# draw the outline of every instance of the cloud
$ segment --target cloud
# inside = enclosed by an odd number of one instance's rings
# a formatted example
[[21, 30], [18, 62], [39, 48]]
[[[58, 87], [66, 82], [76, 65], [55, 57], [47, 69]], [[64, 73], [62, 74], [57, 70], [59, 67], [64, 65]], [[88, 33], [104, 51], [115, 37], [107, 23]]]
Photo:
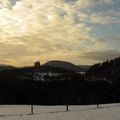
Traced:
[[107, 11], [105, 12], [91, 13], [90, 14], [86, 13], [80, 13], [79, 15], [81, 19], [81, 21], [83, 21], [87, 23], [89, 23], [101, 25], [117, 24], [119, 24], [120, 22], [120, 17], [119, 13], [116, 13], [116, 11], [111, 12], [113, 11]]
[[11, 8], [11, 5], [9, 0], [3, 0], [5, 1], [1, 0], [0, 1], [0, 9], [5, 8]]
[[[75, 15], [77, 11], [74, 10], [75, 6], [76, 5], [66, 4], [64, 4], [66, 3], [55, 0], [52, 0], [51, 2], [39, 0], [32, 1], [23, 0], [25, 1], [18, 1], [14, 7], [13, 6], [12, 10], [7, 8], [1, 10], [0, 12], [0, 16], [1, 22], [0, 24], [2, 31], [10, 36], [20, 36], [33, 33], [37, 33], [42, 32], [40, 33], [46, 32], [46, 34], [52, 32], [53, 35], [56, 30], [58, 31], [56, 32], [69, 33], [73, 33], [73, 35], [75, 35], [79, 32], [82, 32], [83, 35], [86, 34], [87, 30], [88, 30], [84, 23], [75, 24]], [[12, 31], [11, 29], [12, 26]], [[71, 28], [73, 29], [68, 29]]]
[[114, 2], [114, 0], [99, 0], [99, 3], [106, 4], [113, 4]]
[[[90, 2], [84, 2], [83, 4], [79, 1], [75, 1], [74, 5], [70, 3], [65, 3], [64, 1], [58, 0], [54, 0], [50, 1], [46, 0], [24, 0], [20, 1], [17, 1], [15, 5], [10, 7], [12, 7], [12, 9], [8, 7], [2, 8], [0, 11], [0, 20], [1, 18], [0, 27], [0, 43], [7, 49], [0, 49], [0, 51], [5, 54], [0, 55], [6, 59], [9, 58], [9, 60], [13, 59], [13, 61], [17, 60], [17, 58], [23, 59], [23, 62], [26, 56], [29, 56], [37, 58], [37, 57], [46, 55], [50, 56], [50, 54], [54, 54], [54, 58], [61, 58], [58, 56], [64, 56], [64, 58], [66, 54], [74, 54], [74, 52], [80, 49], [81, 42], [84, 41], [89, 41], [91, 38], [90, 33], [89, 35], [90, 28], [88, 28], [84, 22], [82, 22], [76, 23], [76, 17], [78, 12], [75, 8], [77, 3], [77, 7], [89, 6]], [[6, 52], [11, 51], [8, 53]], [[68, 51], [71, 50], [71, 52]]]
[[120, 23], [119, 18], [114, 17], [110, 16], [107, 16], [100, 13], [101, 14], [96, 13], [98, 14], [91, 14], [89, 18], [90, 22], [91, 22], [95, 24], [104, 24], [102, 25], [107, 24]]
[[[0, 54], [1, 56], [0, 61], [8, 63], [15, 65], [29, 64], [33, 63], [36, 59], [40, 59], [43, 62], [47, 60], [54, 59], [70, 60], [72, 62], [76, 61], [79, 63], [80, 59], [78, 57], [83, 53], [91, 51], [89, 50], [98, 51], [102, 49], [106, 50], [106, 44], [103, 42], [98, 42], [98, 38], [92, 37], [91, 32], [94, 27], [88, 26], [87, 23], [99, 24], [100, 25], [115, 23], [119, 23], [119, 20], [115, 18], [110, 14], [106, 13], [107, 14], [101, 13], [86, 13], [84, 10], [93, 7], [98, 3], [94, 0], [49, 0], [51, 1], [45, 0], [11, 0], [11, 2], [8, 0], [1, 0], [0, 3]], [[111, 4], [113, 0], [99, 0], [99, 2], [107, 4]], [[101, 46], [101, 48], [98, 47]]]
[[120, 51], [116, 50], [108, 49], [110, 50], [103, 51], [105, 50], [101, 51], [103, 50], [99, 51], [93, 51], [84, 53], [82, 57], [84, 57], [90, 59], [97, 60], [101, 61], [102, 59], [102, 61], [107, 60], [113, 59], [120, 56]]

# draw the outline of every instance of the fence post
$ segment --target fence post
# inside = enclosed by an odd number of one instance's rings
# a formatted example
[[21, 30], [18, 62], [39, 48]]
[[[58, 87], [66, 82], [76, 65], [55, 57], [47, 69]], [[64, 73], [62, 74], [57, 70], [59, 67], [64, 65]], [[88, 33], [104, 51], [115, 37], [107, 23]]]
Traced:
[[68, 103], [66, 106], [66, 111], [68, 111]]
[[31, 106], [31, 113], [33, 116], [34, 113], [34, 109], [32, 104]]
[[97, 108], [99, 108], [99, 104], [97, 104]]

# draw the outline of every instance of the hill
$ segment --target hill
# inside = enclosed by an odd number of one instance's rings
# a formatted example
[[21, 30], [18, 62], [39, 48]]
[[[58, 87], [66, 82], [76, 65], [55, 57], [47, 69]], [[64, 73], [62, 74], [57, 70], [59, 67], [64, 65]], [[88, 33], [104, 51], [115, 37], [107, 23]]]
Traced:
[[50, 61], [42, 65], [45, 66], [50, 66], [54, 67], [61, 68], [72, 71], [81, 71], [81, 69], [77, 66], [69, 62], [64, 61], [54, 60], [55, 61]]
[[8, 65], [0, 64], [0, 71], [5, 70], [7, 70], [15, 68], [15, 67]]

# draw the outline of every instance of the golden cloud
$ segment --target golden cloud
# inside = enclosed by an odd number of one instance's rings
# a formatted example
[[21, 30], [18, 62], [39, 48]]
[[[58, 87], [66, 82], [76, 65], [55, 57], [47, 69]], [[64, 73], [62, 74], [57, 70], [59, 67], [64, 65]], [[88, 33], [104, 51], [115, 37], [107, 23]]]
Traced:
[[[62, 0], [25, 0], [17, 1], [15, 5], [11, 7], [9, 0], [0, 0], [0, 44], [1, 62], [5, 61], [6, 63], [18, 65], [27, 64], [29, 64], [37, 59], [44, 61], [51, 59], [62, 59], [74, 61], [71, 57], [74, 56], [74, 57], [79, 55], [84, 51], [88, 51], [90, 50], [92, 45], [87, 44], [90, 42], [96, 45], [95, 38], [93, 38], [90, 34], [91, 27], [90, 29], [85, 23], [86, 19], [88, 15], [84, 14], [81, 10], [83, 8], [93, 6], [94, 4], [93, 0], [92, 1], [88, 0], [77, 0], [72, 3], [70, 2], [67, 3]], [[94, 17], [94, 21], [99, 22], [99, 20], [95, 18]], [[101, 22], [101, 17], [100, 20]], [[28, 60], [29, 57], [29, 62]]]

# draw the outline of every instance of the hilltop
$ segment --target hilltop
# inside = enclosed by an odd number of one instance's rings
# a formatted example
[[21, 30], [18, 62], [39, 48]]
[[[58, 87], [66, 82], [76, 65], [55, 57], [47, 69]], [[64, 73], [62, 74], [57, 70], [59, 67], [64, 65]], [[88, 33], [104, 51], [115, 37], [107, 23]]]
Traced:
[[81, 70], [78, 66], [73, 64], [69, 62], [56, 60], [52, 60], [54, 61], [50, 61], [42, 65], [45, 66], [50, 66], [54, 67], [61, 68], [72, 71], [81, 71]]

